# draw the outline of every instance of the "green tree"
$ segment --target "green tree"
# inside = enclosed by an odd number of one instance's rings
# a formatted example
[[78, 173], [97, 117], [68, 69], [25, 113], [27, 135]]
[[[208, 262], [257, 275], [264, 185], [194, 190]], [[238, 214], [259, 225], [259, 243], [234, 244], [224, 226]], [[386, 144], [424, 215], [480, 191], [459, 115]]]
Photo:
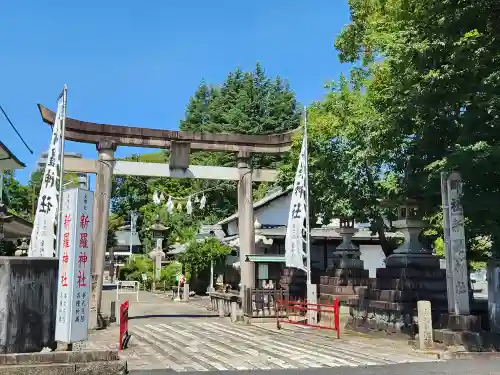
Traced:
[[[213, 223], [234, 213], [237, 209], [237, 191], [235, 182], [205, 181], [186, 179], [145, 178], [133, 176], [118, 176], [114, 178], [111, 211], [127, 223], [131, 210], [141, 212], [138, 222], [140, 237], [146, 251], [150, 251], [154, 246], [149, 229], [159, 214], [163, 225], [168, 227], [164, 243], [165, 247], [176, 242], [188, 242], [194, 238], [201, 222]], [[263, 69], [258, 63], [254, 72], [244, 72], [238, 69], [228, 75], [224, 83], [219, 87], [209, 85], [203, 81], [190, 100], [186, 108], [185, 118], [179, 126], [182, 131], [236, 133], [251, 134], [265, 134], [282, 132], [298, 128], [300, 120], [300, 113], [294, 94], [285, 82], [279, 78], [272, 79], [265, 76]], [[165, 198], [172, 197], [185, 198], [200, 191], [205, 191], [207, 205], [204, 210], [194, 207], [192, 215], [186, 215], [185, 210], [186, 201], [181, 199], [183, 212], [174, 209], [174, 214], [166, 215], [165, 202], [160, 206], [155, 206], [151, 200], [155, 191], [164, 193]], [[191, 157], [191, 164], [203, 165], [236, 166], [236, 156], [231, 153], [215, 152], [192, 152]], [[169, 151], [142, 155], [132, 155], [124, 160], [163, 163], [168, 163]], [[282, 156], [256, 156], [252, 160], [254, 168], [270, 167], [281, 163]], [[255, 190], [259, 197], [265, 192], [267, 186], [255, 184]]]
[[221, 243], [215, 238], [209, 238], [203, 241], [195, 240], [191, 240], [188, 244], [185, 252], [181, 253], [177, 256], [177, 260], [181, 262], [190, 276], [189, 283], [194, 286], [193, 289], [200, 291], [206, 290], [206, 284], [202, 283], [207, 280], [207, 272], [212, 260], [216, 266], [217, 265], [225, 262], [225, 257], [231, 253], [231, 248]]
[[351, 23], [347, 25], [336, 41], [342, 61], [353, 63], [360, 62], [372, 78], [365, 89], [372, 104], [381, 116], [385, 125], [385, 148], [391, 152], [393, 170], [406, 176], [402, 183], [405, 194], [420, 198], [423, 213], [430, 217], [436, 215], [440, 208], [439, 172], [446, 170], [460, 170], [465, 182], [463, 202], [470, 249], [481, 249], [484, 236], [491, 236], [495, 245], [500, 239], [499, 214], [496, 208], [500, 202], [500, 177], [495, 167], [499, 154], [500, 134], [500, 63], [497, 57], [500, 53], [500, 29], [496, 26], [500, 5], [494, 0], [463, 1], [413, 0], [380, 1], [376, 0], [350, 0], [349, 4], [351, 12]]
[[4, 171], [4, 177], [3, 198], [9, 210], [15, 214], [24, 218], [29, 218], [30, 210], [29, 188], [26, 186], [21, 184], [15, 177], [14, 171]]
[[[324, 100], [313, 104], [308, 111], [308, 134], [310, 193], [312, 218], [320, 215], [326, 223], [333, 217], [352, 217], [360, 221], [370, 222], [374, 233], [378, 234], [384, 251], [388, 256], [395, 247], [395, 242], [386, 238], [385, 232], [388, 228], [383, 219], [391, 216], [389, 208], [380, 203], [395, 198], [397, 194], [397, 179], [386, 163], [387, 154], [378, 139], [384, 128], [378, 114], [372, 106], [363, 89], [365, 76], [355, 71], [349, 80], [342, 75], [338, 82], [332, 82], [329, 86], [329, 91]], [[298, 155], [302, 141], [302, 134], [297, 137], [293, 151], [281, 169], [280, 179], [283, 185], [289, 185], [293, 180], [298, 160]]]
[[[26, 197], [29, 201], [28, 210], [29, 215], [28, 216], [30, 220], [34, 219], [36, 213], [36, 209], [43, 178], [44, 170], [35, 170], [30, 176], [27, 188]], [[63, 179], [63, 183], [64, 189], [70, 188], [78, 186], [78, 175], [75, 173], [65, 173]]]

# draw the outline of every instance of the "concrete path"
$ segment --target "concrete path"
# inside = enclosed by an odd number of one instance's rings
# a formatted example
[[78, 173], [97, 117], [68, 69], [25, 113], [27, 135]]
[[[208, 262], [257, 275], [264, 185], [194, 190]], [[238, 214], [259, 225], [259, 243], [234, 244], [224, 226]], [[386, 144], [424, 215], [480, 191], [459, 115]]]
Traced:
[[[317, 331], [306, 328], [301, 331], [295, 329], [286, 329], [279, 331], [256, 325], [233, 324], [226, 318], [218, 318], [198, 304], [176, 302], [152, 295], [144, 295], [139, 299], [145, 301], [139, 303], [131, 302], [129, 330], [132, 334], [129, 349], [125, 350], [122, 356], [128, 361], [129, 369], [138, 370], [168, 369], [177, 372], [198, 371], [289, 370], [369, 366], [411, 362], [425, 362], [434, 361], [436, 357], [417, 353], [406, 344], [395, 343], [388, 340], [371, 340], [354, 337], [348, 337], [338, 340], [328, 335], [313, 333]], [[101, 349], [118, 346], [118, 326], [104, 331], [94, 332], [89, 347]]]
[[[245, 373], [248, 375], [500, 375], [500, 362], [493, 360], [452, 360], [447, 362], [415, 363], [398, 364], [377, 366], [355, 367], [326, 368], [297, 370], [274, 370], [268, 371], [258, 370]], [[171, 373], [171, 370], [158, 370], [152, 371], [136, 370], [132, 370], [129, 375], [166, 375]], [[226, 371], [224, 375], [240, 375], [242, 372], [232, 371]], [[205, 372], [202, 374], [219, 374], [219, 372]], [[196, 372], [191, 374], [197, 374]]]

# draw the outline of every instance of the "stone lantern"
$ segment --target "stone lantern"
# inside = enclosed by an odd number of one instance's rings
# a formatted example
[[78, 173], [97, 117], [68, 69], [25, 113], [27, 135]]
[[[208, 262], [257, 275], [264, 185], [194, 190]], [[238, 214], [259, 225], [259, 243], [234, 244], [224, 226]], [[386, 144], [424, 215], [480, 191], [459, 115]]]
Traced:
[[165, 254], [162, 250], [162, 244], [165, 233], [169, 228], [161, 224], [160, 221], [159, 215], [157, 215], [155, 222], [149, 229], [152, 233], [152, 237], [156, 242], [156, 248], [148, 254], [150, 258], [154, 261], [155, 267], [152, 289], [155, 290], [155, 282], [160, 279], [161, 267], [161, 263], [165, 258]]
[[426, 226], [426, 223], [420, 218], [417, 201], [413, 199], [408, 199], [398, 206], [397, 219], [393, 224], [396, 229], [404, 235], [404, 242], [386, 260], [386, 267], [401, 267], [416, 266], [422, 268], [439, 268], [439, 258], [431, 254], [433, 250], [420, 243], [420, 235], [422, 231]]
[[359, 247], [352, 242], [352, 237], [360, 230], [354, 226], [355, 220], [351, 217], [343, 217], [339, 219], [339, 227], [335, 228], [335, 230], [342, 238], [342, 242], [336, 249], [334, 253], [334, 268], [358, 268], [363, 269], [364, 265], [362, 260], [360, 260], [360, 254]]

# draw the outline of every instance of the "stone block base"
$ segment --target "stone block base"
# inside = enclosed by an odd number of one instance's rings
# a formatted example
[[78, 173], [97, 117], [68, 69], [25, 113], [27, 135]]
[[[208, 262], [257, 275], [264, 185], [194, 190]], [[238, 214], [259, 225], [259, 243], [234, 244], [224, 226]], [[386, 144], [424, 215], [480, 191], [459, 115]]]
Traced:
[[75, 374], [102, 375], [121, 375], [126, 373], [126, 362], [119, 360], [118, 353], [113, 351], [87, 351], [83, 352], [52, 352], [40, 353], [18, 354], [10, 354], [0, 355], [0, 374], [39, 375]]
[[452, 331], [459, 331], [482, 332], [482, 322], [481, 317], [472, 315], [463, 315], [445, 314], [441, 314], [438, 324], [438, 328], [445, 329]]
[[332, 267], [330, 268], [339, 269], [364, 269], [364, 263], [362, 260], [354, 258], [348, 258], [344, 257], [346, 258], [334, 258], [332, 262]]
[[389, 334], [400, 333], [407, 334], [413, 337], [418, 330], [417, 301], [422, 300], [427, 300], [431, 302], [432, 318], [435, 328], [437, 328], [441, 314], [447, 311], [446, 286], [445, 271], [438, 268], [417, 268], [407, 267], [401, 268], [391, 267], [377, 269], [377, 278], [369, 282], [367, 287], [359, 289], [359, 298], [349, 303], [351, 310], [350, 328], [361, 331], [384, 331]]
[[386, 258], [386, 268], [393, 268], [412, 267], [425, 269], [426, 268], [435, 269], [440, 267], [439, 258], [431, 254], [407, 254], [404, 253], [400, 254], [393, 254]]
[[318, 292], [320, 304], [332, 304], [337, 297], [344, 304], [356, 303], [360, 291], [368, 286], [370, 282], [369, 275], [369, 271], [362, 268], [363, 265], [361, 260], [356, 259], [346, 260], [349, 261], [356, 261], [361, 262], [361, 268], [332, 268], [327, 270], [324, 275], [319, 278]]
[[283, 274], [280, 279], [280, 287], [285, 290], [288, 291], [291, 298], [306, 298], [307, 287], [306, 285], [307, 281], [307, 276], [305, 272], [299, 269], [287, 268], [283, 269]]
[[348, 321], [346, 328], [355, 331], [365, 333], [381, 333], [391, 335], [400, 335], [405, 334], [405, 326], [404, 317], [395, 315], [391, 316], [387, 316], [381, 317], [376, 314], [369, 314], [371, 315], [364, 318], [351, 316]]

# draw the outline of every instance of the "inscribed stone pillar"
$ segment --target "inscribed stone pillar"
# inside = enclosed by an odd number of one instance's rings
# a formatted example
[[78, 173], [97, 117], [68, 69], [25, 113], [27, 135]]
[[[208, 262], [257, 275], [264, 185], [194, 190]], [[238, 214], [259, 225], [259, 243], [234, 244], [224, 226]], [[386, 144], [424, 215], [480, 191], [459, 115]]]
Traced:
[[490, 331], [496, 333], [500, 333], [500, 269], [500, 261], [496, 259], [492, 259], [488, 261], [487, 270], [488, 296], [488, 313], [489, 319]]
[[461, 202], [462, 188], [462, 181], [459, 173], [455, 172], [449, 175], [447, 179], [448, 210], [449, 218], [448, 238], [449, 244], [446, 256], [450, 259], [447, 261], [447, 274], [451, 272], [453, 284], [452, 289], [452, 295], [447, 298], [452, 298], [453, 302], [451, 313], [458, 315], [470, 315], [468, 280], [468, 274], [466, 258], [466, 247], [464, 223], [464, 215]]
[[421, 300], [417, 302], [418, 321], [419, 337], [419, 345], [422, 350], [426, 349], [430, 349], [434, 346], [433, 337], [432, 314], [430, 301]]
[[249, 288], [254, 287], [255, 275], [254, 263], [246, 260], [247, 255], [254, 253], [255, 245], [254, 220], [253, 213], [252, 178], [252, 169], [250, 163], [250, 153], [240, 152], [238, 155], [238, 166], [240, 178], [238, 184], [238, 222], [240, 245], [240, 259], [241, 281], [241, 292], [245, 287]]
[[[93, 306], [98, 317], [100, 316], [101, 310], [101, 301], [105, 260], [105, 254], [107, 246], [107, 241], [109, 213], [114, 162], [114, 153], [117, 147], [114, 143], [107, 141], [100, 141], [96, 146], [98, 153], [98, 159], [99, 163], [94, 196], [94, 206], [93, 210], [94, 214], [93, 235], [92, 268], [93, 290]], [[93, 323], [100, 324], [99, 319]]]
[[443, 211], [444, 237], [444, 250], [446, 275], [447, 294], [448, 306], [448, 312], [451, 313], [453, 312], [455, 303], [454, 302], [453, 279], [453, 275], [451, 271], [452, 267], [451, 259], [450, 254], [450, 225], [448, 194], [448, 188], [447, 183], [448, 173], [444, 172], [441, 172], [441, 194]]

